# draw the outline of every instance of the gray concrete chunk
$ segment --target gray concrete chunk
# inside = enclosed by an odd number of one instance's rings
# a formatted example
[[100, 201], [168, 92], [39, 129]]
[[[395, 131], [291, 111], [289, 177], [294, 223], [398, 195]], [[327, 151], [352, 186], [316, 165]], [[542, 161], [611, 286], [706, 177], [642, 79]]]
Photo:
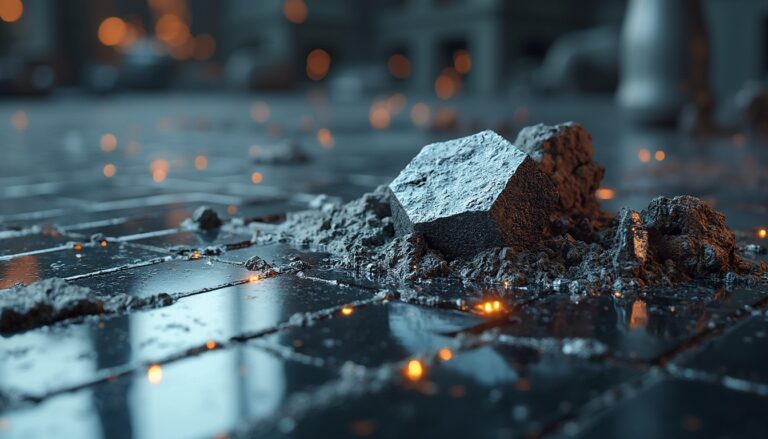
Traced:
[[532, 159], [505, 139], [491, 131], [484, 131], [470, 136], [425, 146], [389, 186], [392, 196], [390, 201], [396, 233], [403, 236], [412, 233], [422, 233], [431, 247], [440, 251], [449, 258], [472, 255], [484, 248], [506, 246], [525, 249], [538, 241], [550, 212], [557, 201], [557, 195], [551, 182], [538, 168]]

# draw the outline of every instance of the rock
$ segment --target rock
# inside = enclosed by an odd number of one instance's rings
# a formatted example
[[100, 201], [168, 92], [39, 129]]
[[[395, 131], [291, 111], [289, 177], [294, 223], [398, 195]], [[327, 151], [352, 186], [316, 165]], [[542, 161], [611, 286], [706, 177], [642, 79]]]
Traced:
[[192, 222], [201, 230], [211, 230], [219, 228], [222, 224], [222, 221], [218, 214], [214, 209], [207, 206], [201, 206], [195, 210], [191, 218]]
[[450, 258], [477, 253], [481, 249], [506, 245], [517, 248], [528, 248], [539, 241], [549, 213], [556, 202], [557, 196], [551, 183], [526, 154], [492, 131], [484, 131], [470, 136], [425, 146], [389, 186], [392, 195], [390, 202], [396, 233], [401, 236], [416, 233], [423, 234], [429, 245]]
[[262, 277], [271, 277], [277, 275], [277, 271], [267, 262], [258, 256], [253, 256], [245, 262], [245, 268], [251, 271], [259, 272]]
[[259, 164], [282, 165], [289, 165], [302, 164], [309, 161], [309, 157], [298, 142], [294, 141], [286, 141], [277, 143], [268, 147], [260, 148], [253, 153], [253, 162]]
[[514, 145], [530, 155], [538, 164], [540, 170], [549, 177], [556, 189], [559, 196], [559, 205], [549, 218], [553, 220], [561, 216], [595, 218], [601, 214], [600, 205], [595, 195], [606, 169], [592, 160], [593, 148], [590, 134], [578, 123], [569, 122], [552, 126], [540, 124], [523, 128], [518, 135]]
[[679, 196], [672, 198], [656, 197], [642, 213], [643, 224], [649, 235], [649, 242], [658, 261], [672, 260], [677, 270], [694, 278], [703, 278], [714, 273], [723, 273], [736, 270], [738, 263], [735, 253], [735, 235], [726, 225], [724, 216], [699, 199], [691, 196]]
[[640, 213], [626, 208], [622, 208], [617, 217], [618, 221], [615, 234], [615, 242], [613, 258], [613, 264], [615, 269], [619, 275], [628, 275], [637, 276], [648, 259], [648, 233], [643, 227], [642, 219]]

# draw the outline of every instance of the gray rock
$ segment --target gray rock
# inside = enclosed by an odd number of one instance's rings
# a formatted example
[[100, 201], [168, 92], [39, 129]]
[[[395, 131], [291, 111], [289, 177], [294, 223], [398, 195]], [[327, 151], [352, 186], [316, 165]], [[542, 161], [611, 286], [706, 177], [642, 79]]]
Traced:
[[616, 228], [613, 262], [614, 267], [619, 275], [638, 275], [640, 270], [646, 262], [648, 258], [648, 233], [643, 227], [642, 220], [640, 213], [626, 208], [622, 208], [618, 215], [618, 224]]
[[250, 271], [254, 271], [260, 273], [261, 277], [272, 277], [278, 274], [276, 271], [268, 262], [258, 256], [254, 255], [245, 262], [245, 268]]
[[218, 228], [222, 225], [222, 221], [217, 213], [214, 209], [207, 206], [201, 206], [194, 211], [191, 218], [193, 223], [196, 224], [199, 229], [204, 230], [210, 230]]
[[549, 178], [540, 171], [532, 159], [509, 142], [492, 131], [484, 131], [470, 136], [425, 146], [389, 186], [392, 195], [390, 202], [396, 233], [401, 236], [416, 233], [423, 234], [430, 246], [450, 258], [472, 255], [485, 248], [507, 246], [515, 248], [527, 248], [539, 241], [550, 212], [557, 202], [557, 194]]

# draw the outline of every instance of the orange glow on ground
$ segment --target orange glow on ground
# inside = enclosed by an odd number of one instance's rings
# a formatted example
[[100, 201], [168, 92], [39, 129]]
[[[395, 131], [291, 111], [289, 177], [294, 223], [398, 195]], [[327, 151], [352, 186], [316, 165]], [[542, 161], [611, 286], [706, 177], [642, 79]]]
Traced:
[[149, 367], [147, 371], [147, 378], [150, 384], [158, 384], [162, 381], [163, 377], [163, 373], [162, 369], [160, 365], [154, 364]]
[[329, 129], [325, 128], [318, 129], [317, 136], [316, 136], [318, 141], [324, 148], [329, 149], [333, 147], [335, 143], [332, 135]]
[[17, 21], [22, 17], [24, 10], [23, 3], [19, 0], [0, 0], [0, 18], [5, 22], [11, 23]]
[[306, 19], [308, 15], [308, 9], [304, 1], [305, 0], [285, 0], [283, 4], [283, 13], [287, 20], [295, 24], [299, 24], [303, 23]]
[[610, 188], [604, 187], [600, 188], [598, 188], [595, 193], [596, 197], [601, 200], [610, 200], [614, 198], [615, 196], [615, 190]]
[[642, 162], [646, 162], [650, 161], [651, 155], [649, 150], [644, 148], [643, 148], [638, 151], [638, 159]]
[[657, 150], [654, 155], [654, 158], [658, 161], [662, 161], [665, 159], [666, 155], [664, 151], [662, 150]]
[[269, 107], [266, 103], [262, 102], [255, 102], [251, 107], [250, 113], [253, 120], [260, 123], [264, 123], [269, 119], [270, 115], [270, 111]]
[[419, 360], [413, 359], [408, 362], [404, 371], [406, 378], [412, 381], [417, 381], [423, 377], [424, 373], [424, 367], [423, 363]]
[[464, 50], [457, 50], [453, 55], [453, 62], [454, 68], [459, 74], [466, 75], [471, 69], [472, 64], [470, 55], [468, 51]]
[[114, 164], [108, 163], [110, 164], [106, 164], [103, 168], [103, 173], [105, 177], [109, 178], [113, 177], [116, 173], [116, 167]]
[[331, 57], [324, 49], [314, 49], [308, 55], [306, 61], [306, 72], [309, 79], [316, 81], [322, 80], [328, 73], [331, 63]]
[[490, 300], [477, 305], [478, 310], [483, 313], [487, 314], [491, 314], [501, 312], [504, 308], [502, 304], [499, 300]]
[[210, 340], [206, 342], [206, 348], [210, 350], [211, 350], [217, 347], [217, 343], [213, 340]]
[[263, 180], [263, 175], [259, 172], [255, 172], [251, 174], [251, 180], [253, 184], [260, 184]]
[[13, 113], [11, 117], [11, 124], [14, 129], [18, 131], [23, 131], [27, 129], [29, 124], [29, 119], [26, 112], [20, 110]]
[[122, 43], [126, 36], [128, 31], [126, 23], [120, 17], [108, 17], [100, 23], [97, 34], [100, 42], [106, 46], [116, 46]]
[[116, 136], [110, 133], [108, 133], [101, 136], [100, 141], [100, 147], [102, 151], [106, 152], [110, 152], [114, 151], [117, 147], [118, 143]]
[[448, 361], [452, 359], [453, 355], [452, 350], [446, 347], [439, 350], [438, 354], [439, 358], [443, 361]]
[[423, 103], [417, 103], [411, 108], [410, 117], [413, 124], [421, 126], [427, 124], [430, 118], [430, 110], [429, 106]]
[[352, 314], [354, 310], [352, 307], [346, 306], [341, 309], [341, 313], [346, 316], [350, 315]]
[[411, 73], [411, 64], [409, 60], [405, 55], [399, 54], [394, 54], [389, 57], [387, 62], [388, 70], [392, 76], [398, 79], [405, 79], [409, 77]]
[[206, 156], [202, 155], [197, 155], [199, 156], [196, 156], [194, 161], [194, 165], [197, 170], [203, 170], [207, 168], [208, 164], [208, 160]]
[[253, 275], [249, 277], [248, 281], [251, 283], [255, 283], [261, 280], [261, 277], [258, 275]]

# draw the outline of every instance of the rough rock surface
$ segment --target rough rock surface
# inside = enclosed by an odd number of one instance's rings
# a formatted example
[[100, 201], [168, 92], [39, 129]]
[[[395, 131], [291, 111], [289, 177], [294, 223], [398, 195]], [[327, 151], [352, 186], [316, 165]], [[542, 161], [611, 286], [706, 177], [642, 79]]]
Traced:
[[245, 262], [245, 268], [251, 271], [258, 272], [263, 277], [271, 277], [277, 275], [277, 271], [267, 262], [263, 259], [258, 256], [253, 256]]
[[142, 299], [124, 294], [117, 294], [108, 296], [85, 287], [73, 285], [62, 279], [56, 278], [49, 278], [27, 285], [17, 285], [9, 289], [0, 291], [0, 332], [8, 333], [46, 325], [71, 318], [113, 313], [135, 308], [169, 303], [173, 300], [166, 294]]
[[517, 248], [529, 248], [537, 243], [547, 222], [548, 214], [556, 202], [557, 197], [551, 184], [527, 155], [509, 142], [492, 131], [484, 131], [470, 136], [425, 146], [389, 186], [392, 195], [390, 200], [395, 229], [399, 237], [419, 232], [425, 237], [430, 246], [450, 258], [475, 254], [479, 250], [503, 244]]
[[[578, 123], [569, 122], [553, 126], [540, 124], [523, 128], [514, 142], [516, 146], [530, 155], [538, 164], [541, 171], [548, 175], [555, 187], [559, 196], [559, 206], [550, 213], [550, 221], [564, 223], [566, 229], [573, 228], [573, 224], [580, 222], [593, 222], [601, 219], [603, 215], [595, 192], [598, 188], [605, 172], [604, 168], [592, 160], [593, 148], [590, 134]], [[590, 231], [600, 226], [587, 224]]]
[[213, 230], [219, 228], [223, 223], [219, 215], [214, 209], [207, 206], [201, 206], [193, 212], [191, 219], [192, 227], [202, 230]]
[[[768, 281], [768, 264], [748, 262], [737, 255], [734, 236], [725, 224], [723, 216], [695, 197], [655, 198], [642, 213], [624, 209], [615, 217], [604, 214], [585, 191], [600, 183], [586, 180], [558, 186], [559, 191], [573, 190], [565, 196], [574, 201], [572, 212], [564, 211], [555, 222], [573, 225], [588, 224], [591, 229], [578, 235], [579, 228], [550, 227], [550, 233], [531, 248], [510, 247], [501, 242], [495, 247], [480, 250], [471, 255], [448, 259], [419, 232], [396, 237], [390, 205], [392, 194], [384, 187], [341, 206], [292, 214], [278, 229], [277, 238], [329, 252], [330, 265], [355, 270], [363, 275], [388, 278], [394, 281], [413, 280], [420, 281], [440, 277], [451, 277], [480, 283], [527, 286], [564, 291], [575, 294], [587, 291], [609, 291], [648, 286], [666, 286], [689, 281], [717, 281], [730, 286]], [[592, 157], [590, 150], [568, 153], [581, 157]], [[572, 148], [587, 145], [583, 137]]]

